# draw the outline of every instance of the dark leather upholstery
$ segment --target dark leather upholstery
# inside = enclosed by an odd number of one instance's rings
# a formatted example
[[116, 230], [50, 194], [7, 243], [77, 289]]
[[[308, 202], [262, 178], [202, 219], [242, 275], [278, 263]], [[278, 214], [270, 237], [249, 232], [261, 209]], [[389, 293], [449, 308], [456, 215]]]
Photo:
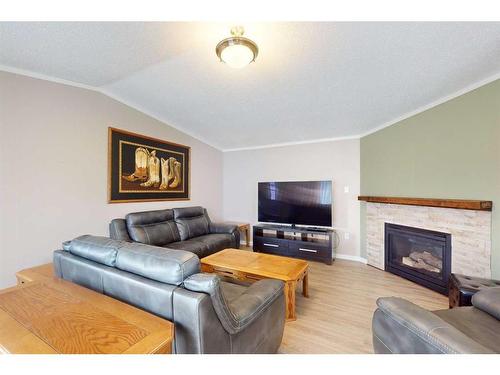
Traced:
[[103, 264], [113, 267], [115, 266], [118, 250], [123, 244], [123, 242], [104, 237], [98, 237], [87, 235], [83, 235], [69, 242], [66, 242], [63, 246], [65, 250], [69, 251], [73, 254]]
[[[401, 298], [391, 297], [387, 298], [380, 298], [377, 302], [378, 308], [373, 315], [372, 327], [374, 352], [379, 353], [403, 353], [410, 354], [433, 353], [490, 353], [497, 352], [489, 343], [489, 339], [478, 340], [476, 336], [470, 334], [470, 324], [465, 323], [464, 315], [471, 317], [469, 313], [464, 313], [463, 309], [470, 309], [466, 307], [461, 307], [448, 310], [431, 312]], [[486, 318], [483, 311], [477, 310], [476, 316], [481, 317], [483, 322], [489, 320], [490, 324], [500, 325], [500, 321]], [[469, 331], [463, 328], [469, 325]], [[477, 324], [478, 332], [482, 330]], [[458, 324], [456, 319], [463, 323]], [[473, 325], [477, 323], [470, 321]]]
[[188, 207], [186, 208], [174, 208], [173, 210], [175, 221], [178, 227], [180, 235], [181, 240], [187, 240], [196, 237], [208, 234], [210, 225], [209, 221], [202, 207]]
[[64, 248], [72, 254], [102, 264], [143, 276], [153, 280], [175, 285], [180, 285], [184, 279], [200, 271], [199, 259], [190, 252], [173, 250], [141, 244], [134, 244], [103, 237], [86, 235], [75, 238], [71, 241], [64, 244]]
[[[54, 268], [57, 276], [126, 302], [174, 322], [175, 330], [174, 351], [178, 353], [273, 353], [277, 351], [281, 342], [284, 327], [285, 307], [282, 281], [263, 280], [248, 287], [224, 282], [214, 275], [199, 274], [199, 259], [193, 253], [87, 235], [66, 243], [63, 250], [54, 251]], [[191, 288], [200, 290], [200, 292], [185, 289], [182, 284], [188, 280]], [[217, 305], [224, 301], [224, 305], [213, 306], [215, 300]]]
[[[472, 297], [472, 302], [473, 306], [485, 312], [499, 320], [500, 320], [500, 287], [493, 288], [485, 289], [477, 293]], [[498, 337], [500, 342], [500, 335], [499, 337]]]
[[115, 298], [141, 308], [147, 311], [166, 319], [172, 320], [173, 316], [172, 295], [177, 286], [162, 283], [92, 261], [71, 254], [67, 251], [55, 251], [53, 259], [56, 276], [94, 290], [98, 292]]
[[191, 241], [199, 243], [203, 245], [205, 251], [203, 256], [207, 256], [223, 249], [232, 247], [234, 243], [234, 237], [229, 234], [220, 234], [210, 234], [197, 237], [191, 239], [183, 242]]
[[118, 219], [114, 219], [110, 222], [109, 227], [110, 237], [113, 239], [130, 242], [133, 242], [132, 238], [130, 238], [126, 224], [126, 220], [125, 219], [117, 218]]
[[200, 258], [207, 256], [223, 249], [233, 247], [234, 243], [234, 237], [230, 234], [209, 234], [202, 236], [197, 237], [187, 240], [168, 244], [165, 247], [172, 249], [189, 251], [194, 253]]
[[210, 233], [217, 234], [232, 234], [232, 233], [234, 229], [234, 225], [230, 224], [220, 223], [213, 223], [211, 222], [209, 227], [210, 229]]
[[195, 239], [177, 242], [166, 245], [171, 249], [188, 251], [193, 253], [197, 255], [200, 259], [207, 255], [204, 254], [209, 254], [207, 245], [202, 242], [196, 240], [196, 237]]
[[220, 223], [212, 223], [205, 208], [199, 207], [188, 207], [153, 211], [140, 212], [128, 214], [125, 219], [113, 219], [110, 224], [110, 238], [131, 242], [137, 242], [192, 252], [201, 258], [227, 248], [240, 248], [240, 234], [237, 226]]
[[463, 333], [468, 337], [496, 353], [500, 353], [500, 326], [499, 322], [496, 318], [485, 312], [473, 307], [464, 307], [459, 309], [453, 309], [434, 311], [434, 314]]
[[130, 213], [125, 218], [127, 226], [128, 232], [133, 241], [156, 246], [164, 246], [172, 242], [179, 241], [181, 238], [176, 224], [175, 224], [172, 210], [168, 209], [164, 210]]
[[231, 334], [235, 334], [246, 328], [250, 324], [258, 317], [260, 316], [260, 312], [264, 310], [278, 298], [283, 294], [284, 282], [277, 280], [260, 280], [250, 286], [240, 294], [236, 296], [233, 289], [232, 300], [229, 300], [222, 290], [220, 278], [214, 274], [197, 274], [187, 278], [184, 282], [184, 287], [195, 292], [202, 292], [210, 295], [215, 310], [224, 328]]
[[116, 268], [136, 274], [157, 281], [174, 285], [180, 285], [184, 279], [200, 271], [199, 259], [193, 253], [180, 250], [174, 250], [140, 244], [128, 244], [119, 250], [116, 261]]

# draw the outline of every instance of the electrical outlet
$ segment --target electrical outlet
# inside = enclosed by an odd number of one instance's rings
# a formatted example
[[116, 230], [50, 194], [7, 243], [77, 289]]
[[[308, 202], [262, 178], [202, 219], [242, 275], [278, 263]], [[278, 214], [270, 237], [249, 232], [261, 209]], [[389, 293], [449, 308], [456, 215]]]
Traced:
[[350, 233], [349, 232], [345, 232], [344, 234], [344, 238], [345, 240], [349, 240], [350, 236]]
[[344, 186], [344, 193], [349, 193], [350, 189], [349, 190], [349, 186]]

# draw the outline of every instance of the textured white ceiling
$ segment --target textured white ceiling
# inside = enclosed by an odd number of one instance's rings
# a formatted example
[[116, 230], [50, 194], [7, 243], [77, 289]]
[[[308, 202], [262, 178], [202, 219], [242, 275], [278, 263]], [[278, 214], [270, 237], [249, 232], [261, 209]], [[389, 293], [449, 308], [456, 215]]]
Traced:
[[226, 149], [360, 135], [419, 108], [500, 73], [500, 23], [271, 23], [245, 24], [246, 36], [258, 43], [260, 51], [256, 62], [241, 70], [232, 69], [217, 60], [214, 50], [218, 41], [228, 36], [230, 24], [208, 23], [0, 23], [0, 65], [21, 69], [98, 87], [105, 92], [222, 149]]

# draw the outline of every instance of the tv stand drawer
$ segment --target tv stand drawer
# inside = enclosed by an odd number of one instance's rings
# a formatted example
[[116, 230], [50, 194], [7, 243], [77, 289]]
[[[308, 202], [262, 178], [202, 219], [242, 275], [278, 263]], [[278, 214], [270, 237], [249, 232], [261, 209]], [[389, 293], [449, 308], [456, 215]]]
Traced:
[[296, 256], [301, 258], [318, 259], [324, 259], [330, 257], [331, 259], [332, 254], [331, 250], [327, 247], [321, 246], [316, 246], [313, 244], [297, 244], [293, 243], [289, 245], [289, 252], [291, 256]]
[[278, 239], [268, 238], [254, 238], [254, 250], [267, 253], [282, 255], [288, 255], [288, 243], [284, 241]]

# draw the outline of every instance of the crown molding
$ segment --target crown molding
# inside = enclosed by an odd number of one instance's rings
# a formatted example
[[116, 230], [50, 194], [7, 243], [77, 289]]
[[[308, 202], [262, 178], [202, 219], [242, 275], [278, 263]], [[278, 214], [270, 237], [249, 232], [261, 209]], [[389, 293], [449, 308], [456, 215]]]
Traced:
[[312, 140], [293, 142], [272, 144], [259, 146], [228, 149], [223, 149], [222, 152], [229, 152], [253, 150], [263, 149], [268, 148], [290, 146], [304, 144], [309, 144], [325, 142], [339, 141], [353, 139], [360, 139], [384, 129], [432, 108], [456, 98], [481, 87], [500, 79], [500, 72], [465, 87], [453, 93], [440, 98], [426, 105], [420, 107], [415, 110], [406, 113], [394, 119], [384, 123], [366, 132], [357, 135], [332, 138], [327, 138]]
[[319, 139], [290, 142], [271, 144], [256, 146], [243, 147], [239, 148], [225, 149], [221, 150], [224, 152], [230, 152], [241, 151], [262, 149], [271, 148], [291, 146], [307, 144], [321, 143], [326, 142], [339, 141], [357, 139], [361, 138], [357, 135], [350, 136], [327, 138], [323, 138]]
[[123, 98], [120, 96], [104, 88], [97, 88], [96, 92], [97, 91], [106, 96], [129, 107], [134, 109], [145, 114], [150, 117], [158, 121], [163, 123], [168, 126], [175, 129], [180, 132], [191, 137], [196, 140], [205, 144], [219, 151], [223, 151], [220, 146], [218, 146], [209, 141], [206, 140], [197, 134], [177, 125], [172, 125], [172, 123], [163, 117], [163, 116], [146, 109], [138, 104]]
[[220, 151], [223, 151], [220, 147], [215, 145], [196, 134], [179, 126], [173, 125], [162, 116], [148, 110], [137, 104], [123, 98], [115, 94], [103, 87], [89, 85], [42, 74], [27, 70], [10, 67], [11, 66], [0, 65], [0, 71], [21, 75], [33, 78], [70, 86], [88, 90], [100, 93], [112, 99], [138, 111], [183, 133], [207, 145]]
[[93, 86], [84, 84], [69, 80], [58, 78], [51, 76], [35, 72], [28, 70], [16, 68], [4, 65], [0, 65], [0, 71], [2, 71], [14, 74], [21, 75], [33, 78], [52, 82], [84, 89], [95, 91], [99, 91], [98, 87]]
[[204, 139], [203, 137], [180, 126], [173, 125], [161, 115], [152, 112], [135, 103], [123, 98], [116, 94], [111, 92], [104, 87], [93, 86], [42, 74], [27, 70], [12, 67], [4, 65], [0, 65], [0, 71], [21, 75], [52, 82], [98, 92], [114, 100], [139, 111], [199, 141], [224, 153], [231, 152], [246, 151], [298, 145], [359, 139], [377, 132], [446, 102], [500, 79], [500, 72], [465, 87], [451, 94], [442, 97], [432, 102], [384, 123], [366, 132], [357, 135], [290, 142], [225, 149], [211, 142]]

